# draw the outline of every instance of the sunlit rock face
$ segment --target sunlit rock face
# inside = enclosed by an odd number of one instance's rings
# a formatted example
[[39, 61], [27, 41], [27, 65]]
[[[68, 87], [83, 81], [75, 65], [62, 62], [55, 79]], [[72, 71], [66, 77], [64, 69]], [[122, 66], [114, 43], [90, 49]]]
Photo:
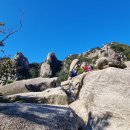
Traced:
[[16, 75], [16, 79], [27, 79], [29, 76], [29, 64], [28, 60], [21, 52], [17, 52], [13, 59], [14, 65], [15, 63]]
[[45, 60], [45, 62], [43, 62], [42, 66], [41, 64], [40, 76], [45, 77], [54, 77], [56, 73], [60, 68], [61, 64], [61, 60], [60, 62], [55, 55], [55, 53], [51, 52], [47, 55], [47, 56]]
[[84, 80], [82, 88], [79, 94], [79, 99], [70, 105], [81, 118], [86, 122], [87, 126], [90, 130], [97, 130], [101, 129], [108, 130], [129, 130], [130, 128], [130, 70], [128, 69], [121, 69], [110, 67], [109, 68], [92, 72], [87, 75]]

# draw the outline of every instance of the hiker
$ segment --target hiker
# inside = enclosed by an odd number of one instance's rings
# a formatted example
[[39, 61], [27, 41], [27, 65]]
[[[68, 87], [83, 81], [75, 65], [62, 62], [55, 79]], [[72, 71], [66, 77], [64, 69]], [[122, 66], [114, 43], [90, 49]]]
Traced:
[[79, 59], [74, 59], [71, 64], [70, 66], [69, 75], [69, 79], [71, 79], [76, 76], [77, 76], [77, 72], [80, 65], [79, 63]]
[[86, 72], [88, 72], [92, 70], [91, 66], [88, 66], [88, 64], [84, 62], [82, 65], [83, 70]]
[[119, 64], [117, 65], [121, 64], [121, 56], [117, 54], [115, 57], [116, 64]]
[[76, 69], [72, 69], [69, 73], [69, 77], [73, 78], [73, 77], [77, 76], [77, 70]]

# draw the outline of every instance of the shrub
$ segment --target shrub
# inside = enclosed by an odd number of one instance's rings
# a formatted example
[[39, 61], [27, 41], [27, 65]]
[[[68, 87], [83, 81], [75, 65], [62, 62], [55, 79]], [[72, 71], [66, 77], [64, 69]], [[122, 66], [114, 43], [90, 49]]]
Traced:
[[81, 68], [79, 68], [78, 71], [78, 75], [83, 73], [85, 71]]
[[29, 68], [30, 78], [35, 78], [39, 76], [40, 68], [40, 64], [35, 62], [30, 64], [29, 65], [30, 70]]
[[60, 82], [65, 81], [68, 79], [68, 72], [67, 72], [63, 70], [59, 71], [56, 75], [58, 78], [59, 83]]
[[14, 80], [8, 80], [7, 79], [6, 84], [10, 84], [14, 82]]
[[130, 60], [130, 46], [128, 46], [128, 45], [115, 42], [114, 42], [111, 44], [111, 48], [117, 53], [121, 53], [125, 55], [126, 56], [126, 60]]
[[124, 52], [125, 51], [121, 45], [116, 43], [112, 43], [114, 44], [111, 44], [111, 48], [117, 53]]
[[1, 58], [0, 61], [0, 83], [5, 84], [10, 82], [8, 81], [14, 80], [15, 76], [15, 72], [14, 65], [12, 61], [9, 57], [3, 57], [5, 58]]

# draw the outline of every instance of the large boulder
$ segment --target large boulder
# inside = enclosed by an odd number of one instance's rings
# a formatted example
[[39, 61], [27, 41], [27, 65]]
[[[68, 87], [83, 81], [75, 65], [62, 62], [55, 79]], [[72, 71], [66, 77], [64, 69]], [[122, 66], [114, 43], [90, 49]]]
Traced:
[[125, 63], [127, 67], [128, 68], [125, 68], [130, 70], [130, 61], [129, 61], [125, 62]]
[[114, 59], [115, 57], [116, 52], [111, 48], [111, 44], [105, 44], [101, 49], [100, 51], [99, 49], [99, 56], [98, 54], [99, 58], [103, 57], [107, 57], [111, 59]]
[[59, 61], [55, 55], [55, 53], [51, 52], [50, 52], [43, 63], [41, 67], [40, 74], [40, 76], [45, 77], [54, 77], [55, 76], [57, 71], [60, 69], [61, 65], [61, 61]]
[[43, 77], [51, 77], [52, 75], [52, 70], [50, 64], [46, 62], [44, 62], [41, 66], [40, 76]]
[[97, 69], [102, 69], [110, 67], [114, 67], [123, 69], [127, 67], [124, 62], [118, 63], [116, 60], [108, 58], [109, 57], [103, 57], [99, 58], [96, 62], [96, 65]]
[[104, 67], [104, 66], [108, 65], [108, 64], [110, 61], [110, 59], [106, 57], [103, 57], [99, 58], [96, 62], [96, 67], [99, 69], [103, 69]]
[[69, 71], [70, 71], [76, 67], [79, 62], [79, 59], [74, 59], [71, 63]]
[[87, 124], [86, 129], [93, 130], [100, 130], [98, 129], [105, 130], [129, 130], [130, 128], [130, 70], [120, 69], [109, 67], [109, 68], [102, 70], [94, 71], [90, 73], [85, 77], [83, 86], [81, 90], [79, 95], [79, 99], [70, 105], [73, 109], [84, 121]]
[[70, 101], [73, 101], [77, 99], [79, 95], [79, 93], [81, 89], [83, 84], [83, 80], [86, 75], [86, 73], [82, 73], [84, 74], [81, 74], [75, 77], [70, 80], [65, 81], [61, 82], [61, 85], [62, 87], [66, 92], [70, 98], [71, 99], [73, 99]]
[[14, 65], [15, 63], [16, 75], [16, 79], [24, 79], [29, 78], [29, 64], [28, 60], [21, 52], [17, 52], [13, 59]]
[[9, 104], [0, 104], [0, 130], [82, 130], [82, 124], [79, 117], [69, 108], [66, 106], [55, 106], [36, 104], [25, 104], [11, 103]]
[[0, 102], [18, 102], [33, 103], [41, 103], [48, 104], [63, 105], [67, 105], [69, 102], [69, 100], [66, 93], [65, 92], [61, 87], [57, 87], [55, 88], [51, 88], [41, 92], [33, 92], [23, 93], [17, 94], [6, 96], [0, 98], [1, 99]]
[[13, 83], [3, 86], [0, 87], [0, 93], [3, 95], [10, 95], [20, 93], [31, 92], [35, 92], [42, 91], [48, 88], [52, 88], [56, 87], [57, 80], [56, 76], [55, 78], [47, 78], [37, 77], [39, 78], [30, 79], [26, 80], [16, 81]]

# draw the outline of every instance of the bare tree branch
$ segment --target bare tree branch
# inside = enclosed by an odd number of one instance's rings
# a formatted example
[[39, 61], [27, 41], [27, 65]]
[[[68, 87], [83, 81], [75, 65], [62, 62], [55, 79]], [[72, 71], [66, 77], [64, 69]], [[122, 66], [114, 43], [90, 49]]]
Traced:
[[[17, 32], [21, 30], [22, 26], [22, 23], [24, 14], [23, 12], [20, 18], [20, 26], [14, 30], [10, 31], [7, 33], [6, 33], [4, 29], [2, 30], [0, 30], [0, 33], [5, 34], [3, 35], [7, 35], [1, 40], [0, 41], [0, 46], [4, 46], [4, 41], [10, 37], [12, 35]], [[0, 22], [0, 26], [4, 26], [6, 25], [2, 22]]]

